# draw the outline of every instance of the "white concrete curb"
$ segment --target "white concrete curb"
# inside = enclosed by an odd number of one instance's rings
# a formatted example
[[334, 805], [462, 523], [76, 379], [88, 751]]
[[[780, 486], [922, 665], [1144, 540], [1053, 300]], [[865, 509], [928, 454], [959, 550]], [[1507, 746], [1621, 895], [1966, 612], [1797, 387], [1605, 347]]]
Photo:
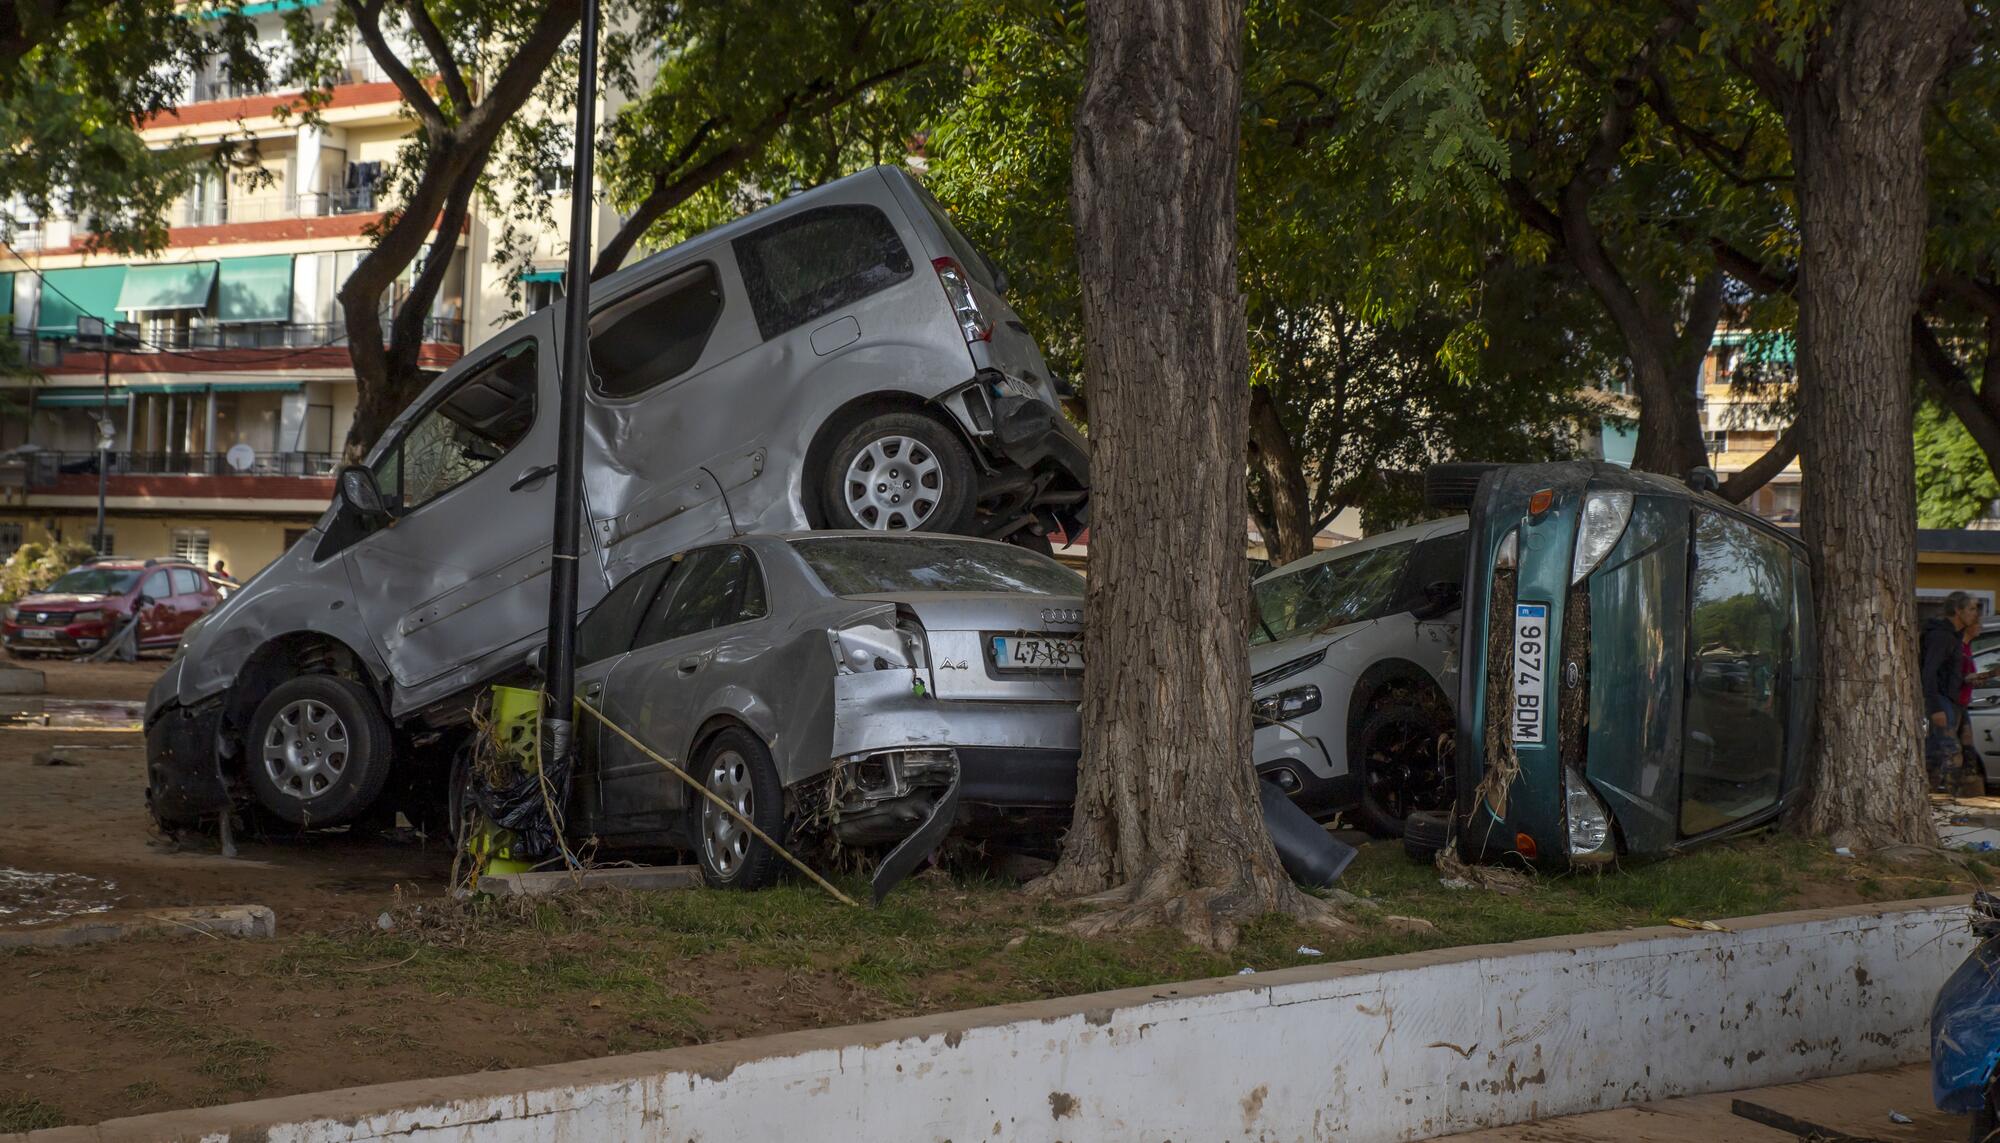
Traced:
[[1727, 922], [1727, 933], [1659, 928], [1453, 949], [438, 1080], [417, 1081], [134, 1118], [40, 1133], [33, 1140], [246, 1139], [277, 1141], [754, 1140], [1407, 1140], [1682, 1095], [1783, 1083], [1908, 1063], [1925, 1058], [1928, 1010], [1936, 989], [1972, 946], [1961, 897], [1805, 912]]

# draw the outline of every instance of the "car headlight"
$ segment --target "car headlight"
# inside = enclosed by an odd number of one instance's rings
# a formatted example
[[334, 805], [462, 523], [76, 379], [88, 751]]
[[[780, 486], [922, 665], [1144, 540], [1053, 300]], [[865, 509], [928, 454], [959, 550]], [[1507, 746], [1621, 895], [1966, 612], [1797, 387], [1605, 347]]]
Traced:
[[1322, 704], [1321, 692], [1317, 686], [1307, 685], [1255, 699], [1252, 703], [1253, 724], [1264, 725], [1284, 722], [1310, 714], [1320, 709]]
[[75, 612], [71, 622], [84, 623], [103, 622], [107, 614], [100, 608]]
[[1633, 509], [1633, 496], [1628, 490], [1599, 490], [1589, 492], [1585, 498], [1579, 520], [1572, 565], [1572, 583], [1579, 582], [1598, 566], [1613, 548], [1626, 529]]
[[4, 614], [6, 622], [17, 622], [19, 615], [19, 609], [13, 605], [9, 605], [4, 608]]
[[1564, 766], [1564, 801], [1567, 824], [1569, 854], [1572, 860], [1609, 860], [1614, 854], [1611, 838], [1611, 827], [1607, 810], [1587, 781], [1571, 767]]

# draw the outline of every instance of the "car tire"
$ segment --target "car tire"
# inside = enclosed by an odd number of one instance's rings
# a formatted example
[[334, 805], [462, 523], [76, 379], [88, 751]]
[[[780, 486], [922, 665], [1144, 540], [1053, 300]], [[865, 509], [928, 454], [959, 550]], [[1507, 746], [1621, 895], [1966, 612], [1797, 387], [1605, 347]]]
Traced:
[[361, 683], [336, 675], [309, 675], [290, 680], [274, 689], [255, 710], [245, 742], [246, 768], [250, 784], [262, 806], [279, 819], [297, 826], [325, 827], [348, 823], [358, 819], [381, 794], [388, 780], [393, 758], [392, 730], [374, 698]]
[[[700, 751], [693, 775], [732, 804], [768, 836], [783, 844], [787, 840], [783, 790], [769, 750], [757, 736], [742, 727], [730, 727], [713, 736]], [[705, 798], [695, 794], [688, 809], [688, 832], [705, 881], [710, 887], [747, 890], [763, 888], [776, 882], [784, 867], [778, 854]]]
[[818, 507], [828, 528], [963, 533], [970, 529], [976, 506], [974, 461], [967, 446], [951, 427], [923, 413], [889, 412], [867, 418], [844, 432], [829, 452], [818, 477]]
[[1442, 810], [1453, 804], [1455, 790], [1450, 719], [1437, 699], [1426, 701], [1401, 689], [1375, 698], [1350, 747], [1350, 758], [1361, 778], [1362, 794], [1358, 815], [1361, 826], [1378, 836], [1391, 838], [1404, 835], [1404, 823], [1411, 810]]
[[1435, 863], [1436, 855], [1450, 845], [1451, 816], [1448, 812], [1430, 811], [1414, 811], [1403, 820], [1403, 844], [1406, 855], [1416, 862], [1427, 865]]

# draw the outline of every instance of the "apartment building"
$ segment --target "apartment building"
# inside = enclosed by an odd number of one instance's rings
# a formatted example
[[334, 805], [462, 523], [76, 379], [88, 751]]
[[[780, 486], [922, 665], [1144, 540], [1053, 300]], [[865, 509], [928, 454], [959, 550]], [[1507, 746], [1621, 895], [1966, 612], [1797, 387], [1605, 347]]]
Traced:
[[[238, 91], [217, 70], [194, 78], [181, 105], [144, 125], [143, 137], [159, 146], [255, 136], [259, 168], [201, 179], [172, 210], [167, 248], [143, 260], [91, 251], [87, 219], [19, 217], [9, 248], [0, 249], [0, 321], [33, 371], [0, 377], [0, 557], [27, 539], [58, 537], [94, 542], [107, 554], [182, 557], [246, 577], [277, 557], [326, 507], [356, 401], [337, 289], [368, 249], [368, 229], [383, 217], [382, 181], [413, 125], [400, 112], [400, 96], [365, 49], [355, 44], [318, 125], [280, 115], [297, 93]], [[444, 284], [424, 324], [421, 365], [439, 371], [498, 329], [509, 306], [504, 267], [489, 262], [491, 220], [476, 215], [460, 235], [436, 235], [423, 257], [451, 259]], [[566, 225], [537, 238], [531, 296], [545, 302], [559, 295]], [[270, 4], [258, 18], [264, 51], [284, 52], [283, 15]], [[105, 536], [94, 538], [99, 482], [98, 435], [108, 428]], [[91, 319], [125, 324], [125, 345], [101, 350]], [[554, 211], [567, 218], [565, 193]]]

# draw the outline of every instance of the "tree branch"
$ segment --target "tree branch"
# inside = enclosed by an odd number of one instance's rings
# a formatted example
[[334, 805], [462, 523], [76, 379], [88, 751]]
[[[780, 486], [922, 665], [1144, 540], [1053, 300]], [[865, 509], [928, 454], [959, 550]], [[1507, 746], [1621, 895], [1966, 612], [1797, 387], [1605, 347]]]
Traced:
[[1770, 270], [1757, 258], [1720, 238], [1709, 238], [1709, 244], [1719, 264], [1729, 275], [1745, 285], [1766, 293], [1789, 294], [1796, 288], [1797, 272], [1795, 268], [1779, 271]]
[[1799, 454], [1802, 434], [1796, 418], [1781, 434], [1771, 448], [1745, 468], [1733, 474], [1719, 486], [1718, 495], [1732, 503], [1741, 503], [1785, 469]]
[[379, 16], [382, 0], [343, 0], [365, 45], [420, 120], [437, 133], [444, 131], [448, 124], [440, 108], [422, 82], [407, 68], [390, 47], [379, 25]]
[[529, 99], [551, 61], [576, 23], [580, 12], [580, 0], [548, 0], [536, 22], [499, 75], [486, 90], [478, 105], [463, 118], [460, 125], [467, 141], [483, 151], [497, 135], [504, 125]]
[[425, 0], [403, 0], [413, 27], [434, 61], [445, 90], [461, 116], [470, 111], [473, 101], [461, 68], [447, 40], [428, 12]]

